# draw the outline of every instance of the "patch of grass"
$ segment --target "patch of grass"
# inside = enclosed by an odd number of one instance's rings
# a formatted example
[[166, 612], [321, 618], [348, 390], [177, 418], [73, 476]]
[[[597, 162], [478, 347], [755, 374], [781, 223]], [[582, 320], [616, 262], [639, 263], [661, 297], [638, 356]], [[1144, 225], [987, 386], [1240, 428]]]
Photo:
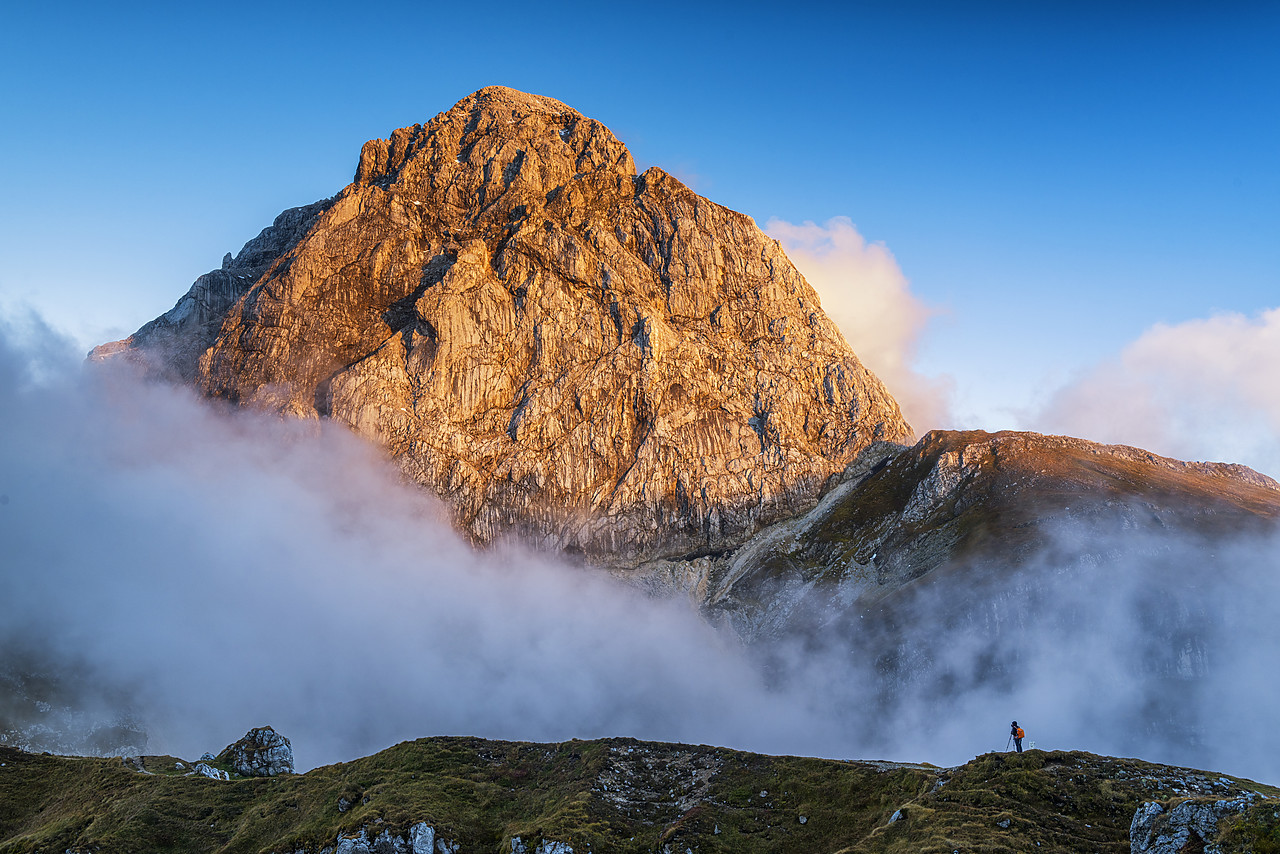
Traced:
[[1218, 844], [1223, 854], [1280, 854], [1280, 805], [1273, 803], [1264, 803], [1251, 807], [1237, 818], [1227, 820]]

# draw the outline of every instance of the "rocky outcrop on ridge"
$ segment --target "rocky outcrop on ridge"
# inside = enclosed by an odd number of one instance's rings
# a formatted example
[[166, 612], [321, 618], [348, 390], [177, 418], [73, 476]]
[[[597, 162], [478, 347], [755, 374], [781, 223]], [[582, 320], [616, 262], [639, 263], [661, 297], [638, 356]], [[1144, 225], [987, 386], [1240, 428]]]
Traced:
[[1135, 812], [1130, 831], [1130, 851], [1134, 854], [1181, 854], [1194, 851], [1209, 854], [1222, 854], [1223, 848], [1218, 844], [1222, 823], [1245, 812], [1253, 805], [1266, 803], [1259, 792], [1246, 792], [1234, 798], [1213, 800], [1184, 800], [1169, 808], [1159, 802], [1146, 802]]
[[[319, 848], [319, 854], [458, 854], [460, 847], [455, 843], [437, 837], [435, 828], [425, 822], [413, 824], [404, 834], [395, 834], [385, 829], [371, 833], [367, 826], [354, 833], [340, 833], [334, 844]], [[296, 849], [292, 854], [308, 854], [304, 849]]]
[[638, 176], [628, 150], [605, 126], [552, 99], [492, 86], [475, 93], [431, 121], [364, 144], [354, 182], [331, 200], [291, 211], [222, 270], [201, 278], [173, 310], [98, 356], [121, 351], [163, 364], [213, 397], [298, 416], [332, 418], [387, 447], [410, 476], [445, 499], [459, 528], [483, 544], [508, 535], [612, 565], [740, 543], [763, 525], [803, 512], [867, 445], [911, 436], [895, 401], [852, 353], [804, 278], [750, 218], [710, 202], [656, 167]]
[[216, 758], [217, 762], [228, 765], [239, 775], [249, 777], [263, 777], [294, 773], [294, 757], [290, 741], [273, 730], [270, 726], [253, 728], [241, 739], [226, 747]]

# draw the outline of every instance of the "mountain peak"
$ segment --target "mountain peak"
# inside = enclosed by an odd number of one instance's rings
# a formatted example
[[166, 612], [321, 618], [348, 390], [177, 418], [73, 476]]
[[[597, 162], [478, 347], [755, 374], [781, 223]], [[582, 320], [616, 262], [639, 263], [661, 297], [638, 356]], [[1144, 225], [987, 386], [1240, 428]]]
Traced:
[[507, 111], [514, 115], [524, 115], [536, 113], [580, 115], [577, 111], [560, 101], [549, 97], [530, 93], [500, 85], [495, 85], [482, 88], [459, 100], [449, 112], [460, 111], [468, 112], [477, 111], [488, 111], [496, 113]]
[[629, 179], [637, 173], [629, 150], [602, 124], [586, 117], [557, 100], [494, 85], [474, 92], [426, 124], [396, 129], [388, 139], [371, 140], [364, 145], [355, 179], [357, 184], [375, 184], [399, 193], [424, 198], [437, 188], [450, 184], [475, 197], [482, 209], [516, 186], [515, 203], [524, 202], [525, 189], [544, 194], [584, 173], [605, 172]]
[[[911, 433], [892, 397], [854, 355], [799, 272], [750, 218], [712, 203], [658, 170], [639, 177], [627, 148], [603, 125], [552, 99], [488, 86], [429, 121], [364, 144], [354, 182], [333, 199], [282, 219], [270, 264], [200, 280], [186, 301], [202, 311], [175, 310], [154, 323], [164, 327], [171, 369], [212, 396], [307, 418], [329, 417], [382, 444], [414, 479], [443, 497], [460, 528], [479, 543], [509, 536], [614, 564], [737, 544], [759, 527], [805, 510], [869, 442], [905, 440]], [[135, 350], [162, 338], [138, 333]]]

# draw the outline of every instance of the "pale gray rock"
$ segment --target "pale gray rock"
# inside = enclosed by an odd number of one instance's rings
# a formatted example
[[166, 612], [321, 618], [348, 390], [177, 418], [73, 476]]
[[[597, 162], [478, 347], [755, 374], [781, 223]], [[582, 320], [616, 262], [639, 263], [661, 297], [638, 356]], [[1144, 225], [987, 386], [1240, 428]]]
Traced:
[[361, 827], [357, 833], [339, 835], [335, 845], [322, 848], [320, 854], [453, 854], [460, 849], [456, 843], [437, 838], [434, 827], [424, 822], [412, 825], [405, 836], [396, 835], [385, 829], [371, 838], [368, 827]]
[[217, 780], [226, 781], [230, 779], [229, 775], [227, 771], [215, 768], [209, 765], [205, 762], [198, 762], [193, 767], [193, 773], [197, 775]]
[[1132, 854], [1179, 854], [1188, 850], [1202, 851], [1206, 854], [1220, 854], [1221, 848], [1216, 844], [1220, 822], [1226, 818], [1243, 812], [1259, 798], [1259, 794], [1250, 792], [1235, 798], [1215, 801], [1184, 800], [1169, 809], [1157, 802], [1145, 802], [1136, 811], [1131, 823], [1130, 844]]
[[294, 759], [291, 745], [288, 739], [274, 731], [270, 726], [253, 728], [241, 739], [225, 748], [217, 757], [218, 761], [232, 766], [237, 774], [255, 777], [272, 776], [294, 773]]
[[412, 854], [434, 854], [436, 836], [434, 828], [423, 821], [410, 827], [408, 838], [409, 850]]
[[[532, 854], [573, 854], [573, 848], [566, 843], [548, 840], [541, 840]], [[530, 854], [529, 848], [521, 837], [514, 837], [510, 840], [511, 854]]]

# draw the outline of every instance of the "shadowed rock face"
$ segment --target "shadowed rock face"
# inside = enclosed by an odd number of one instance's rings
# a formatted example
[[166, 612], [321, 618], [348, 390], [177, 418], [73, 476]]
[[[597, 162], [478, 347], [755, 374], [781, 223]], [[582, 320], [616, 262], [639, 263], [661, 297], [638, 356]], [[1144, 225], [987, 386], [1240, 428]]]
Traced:
[[331, 417], [386, 446], [409, 475], [444, 498], [460, 528], [481, 543], [512, 534], [542, 547], [580, 553], [593, 562], [615, 564], [741, 542], [762, 525], [808, 510], [831, 479], [873, 441], [901, 441], [911, 434], [894, 400], [852, 353], [803, 278], [750, 218], [711, 203], [655, 167], [638, 176], [629, 152], [604, 126], [551, 99], [494, 86], [475, 93], [431, 121], [364, 144], [354, 182], [332, 200], [298, 210], [276, 256], [242, 293], [192, 303], [205, 311], [184, 333], [171, 321], [162, 340], [147, 327], [115, 350], [132, 346], [215, 397], [303, 417]]
[[220, 268], [201, 276], [171, 310], [145, 325], [127, 339], [98, 346], [89, 355], [90, 360], [99, 361], [120, 354], [140, 363], [151, 373], [171, 380], [191, 382], [196, 378], [200, 356], [216, 339], [228, 312], [240, 297], [307, 233], [319, 215], [332, 204], [332, 200], [323, 200], [312, 204], [286, 210], [235, 256], [227, 253]]

